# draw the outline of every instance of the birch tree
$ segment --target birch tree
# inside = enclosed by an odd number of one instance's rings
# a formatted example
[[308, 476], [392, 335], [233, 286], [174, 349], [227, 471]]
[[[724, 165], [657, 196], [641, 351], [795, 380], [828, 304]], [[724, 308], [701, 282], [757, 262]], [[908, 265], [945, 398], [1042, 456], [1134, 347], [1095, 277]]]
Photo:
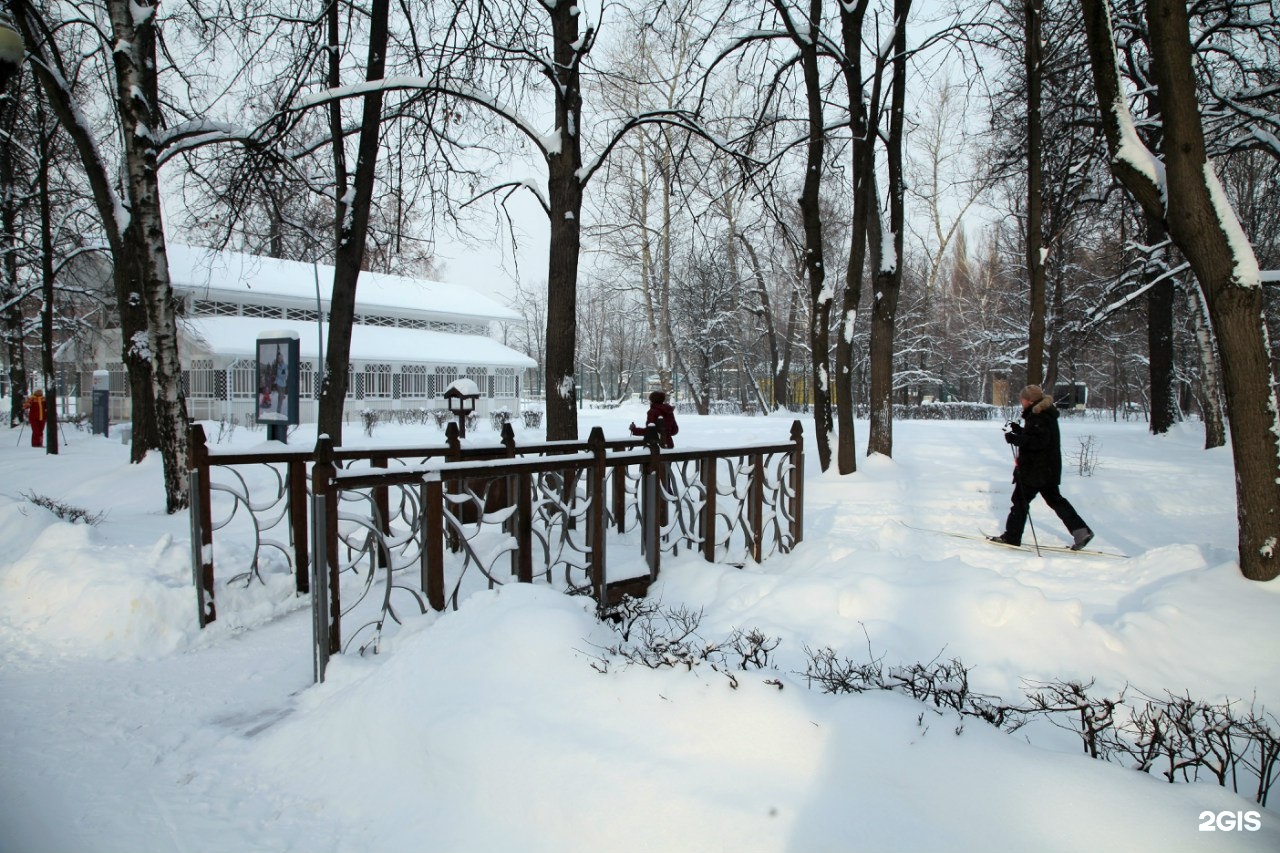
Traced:
[[159, 91], [157, 44], [158, 37], [157, 4], [152, 0], [106, 0], [101, 4], [78, 4], [69, 23], [103, 39], [90, 47], [110, 58], [113, 116], [116, 121], [121, 165], [118, 175], [109, 169], [79, 93], [74, 90], [49, 23], [27, 0], [9, 0], [30, 49], [30, 63], [62, 125], [75, 144], [93, 193], [113, 260], [125, 363], [130, 366], [130, 382], [134, 397], [134, 461], [140, 461], [148, 446], [158, 447], [163, 459], [166, 510], [171, 513], [186, 508], [186, 438], [187, 418], [178, 353], [175, 303], [170, 285], [161, 210], [158, 170], [163, 146], [175, 138], [166, 132]]

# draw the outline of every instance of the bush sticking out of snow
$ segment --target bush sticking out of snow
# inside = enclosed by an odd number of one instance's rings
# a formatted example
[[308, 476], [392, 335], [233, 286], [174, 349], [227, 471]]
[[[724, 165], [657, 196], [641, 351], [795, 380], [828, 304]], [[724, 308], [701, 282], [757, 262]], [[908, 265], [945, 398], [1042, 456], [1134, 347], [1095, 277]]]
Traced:
[[99, 524], [105, 517], [105, 512], [94, 512], [33, 492], [25, 492], [21, 494], [23, 498], [36, 505], [49, 510], [60, 519], [73, 524], [82, 523], [92, 526]]

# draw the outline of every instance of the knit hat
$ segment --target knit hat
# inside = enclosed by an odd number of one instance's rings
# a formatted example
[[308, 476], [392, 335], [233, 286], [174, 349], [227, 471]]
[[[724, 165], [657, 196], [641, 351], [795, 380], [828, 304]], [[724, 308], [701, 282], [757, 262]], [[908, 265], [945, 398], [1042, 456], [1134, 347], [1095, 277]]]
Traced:
[[1039, 385], [1027, 385], [1020, 391], [1020, 399], [1035, 403], [1043, 399], [1045, 395], [1042, 389]]

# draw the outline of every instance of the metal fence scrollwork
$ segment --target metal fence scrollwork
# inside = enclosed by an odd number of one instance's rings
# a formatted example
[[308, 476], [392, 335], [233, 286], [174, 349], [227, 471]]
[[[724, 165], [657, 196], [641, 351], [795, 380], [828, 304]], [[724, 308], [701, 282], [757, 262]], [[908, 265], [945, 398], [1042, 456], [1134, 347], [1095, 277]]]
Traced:
[[604, 608], [627, 594], [642, 595], [658, 576], [663, 554], [700, 553], [705, 560], [740, 565], [792, 550], [803, 539], [803, 435], [797, 420], [786, 443], [736, 448], [661, 450], [655, 438], [606, 440], [598, 427], [586, 442], [554, 442], [517, 446], [508, 423], [500, 446], [461, 446], [452, 430], [447, 448], [336, 448], [323, 436], [313, 451], [210, 452], [198, 425], [192, 429], [191, 473], [193, 574], [202, 626], [215, 619], [213, 545], [215, 530], [221, 542], [233, 533], [251, 540], [220, 551], [244, 562], [232, 580], [259, 580], [264, 553], [281, 555], [295, 575], [298, 592], [313, 595], [314, 677], [321, 682], [330, 656], [345, 651], [378, 651], [388, 627], [401, 623], [405, 614], [456, 608], [465, 594], [509, 583], [546, 583], [571, 594], [589, 594]]

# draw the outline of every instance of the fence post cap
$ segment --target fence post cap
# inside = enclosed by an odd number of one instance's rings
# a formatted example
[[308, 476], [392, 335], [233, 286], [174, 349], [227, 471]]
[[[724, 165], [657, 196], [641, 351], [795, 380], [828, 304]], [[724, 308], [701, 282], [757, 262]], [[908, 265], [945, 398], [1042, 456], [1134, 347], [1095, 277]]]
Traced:
[[207, 438], [202, 425], [192, 421], [189, 425], [188, 448], [188, 469], [198, 468], [202, 460], [206, 458], [208, 453]]

